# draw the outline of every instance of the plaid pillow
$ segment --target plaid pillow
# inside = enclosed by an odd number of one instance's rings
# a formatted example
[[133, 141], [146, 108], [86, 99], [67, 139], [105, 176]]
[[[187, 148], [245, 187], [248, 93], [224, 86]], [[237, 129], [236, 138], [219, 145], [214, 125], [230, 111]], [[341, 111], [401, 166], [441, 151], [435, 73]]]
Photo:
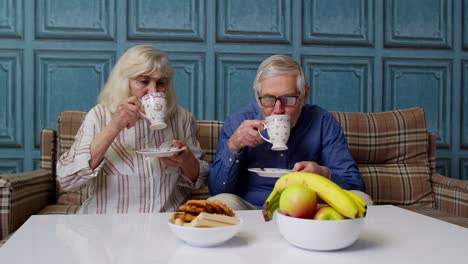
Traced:
[[426, 206], [433, 206], [432, 188], [430, 182], [431, 171], [428, 154], [429, 148], [425, 114], [422, 108], [407, 109], [377, 113], [352, 113], [336, 112], [332, 113], [342, 126], [352, 155], [363, 175], [366, 186], [366, 190], [376, 204], [386, 204], [409, 205], [417, 203]]
[[[58, 138], [57, 157], [57, 161], [61, 155], [69, 150], [75, 140], [75, 136], [81, 125], [85, 117], [86, 112], [80, 111], [65, 111], [60, 113], [58, 120]], [[58, 196], [57, 204], [62, 205], [80, 205], [87, 199], [88, 195], [88, 188], [84, 187], [77, 191], [73, 192], [65, 192], [60, 189], [60, 185], [56, 183]]]
[[198, 135], [197, 135], [201, 148], [207, 156], [208, 162], [212, 163], [214, 160], [219, 137], [222, 129], [223, 123], [222, 121], [212, 120], [198, 120]]

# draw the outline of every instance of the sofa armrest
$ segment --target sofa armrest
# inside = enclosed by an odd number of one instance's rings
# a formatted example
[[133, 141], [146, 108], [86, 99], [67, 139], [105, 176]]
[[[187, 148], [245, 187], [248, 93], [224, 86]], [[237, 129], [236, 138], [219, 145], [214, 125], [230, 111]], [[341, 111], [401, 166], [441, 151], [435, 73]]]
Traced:
[[468, 217], [468, 180], [459, 180], [436, 174], [438, 175], [432, 177], [431, 181], [434, 194], [435, 204], [436, 208], [440, 210], [457, 216]]
[[0, 240], [7, 237], [10, 233], [14, 231], [24, 223], [31, 215], [36, 213], [47, 205], [52, 203], [54, 198], [54, 188], [52, 171], [47, 169], [39, 169], [37, 170], [23, 173], [11, 174], [0, 174]]

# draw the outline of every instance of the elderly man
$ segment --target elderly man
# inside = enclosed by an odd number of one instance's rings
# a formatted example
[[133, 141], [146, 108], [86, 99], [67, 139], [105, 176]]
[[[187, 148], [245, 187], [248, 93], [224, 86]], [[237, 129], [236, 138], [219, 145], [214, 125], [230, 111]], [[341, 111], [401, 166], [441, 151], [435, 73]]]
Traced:
[[[343, 188], [353, 190], [364, 191], [364, 184], [362, 176], [350, 154], [341, 126], [330, 113], [316, 105], [310, 105], [306, 103], [310, 90], [300, 65], [289, 56], [279, 55], [274, 55], [265, 60], [259, 67], [254, 84], [254, 92], [257, 100], [228, 117], [225, 121], [217, 148], [216, 157], [210, 171], [208, 181], [210, 193], [217, 196], [210, 198], [221, 200], [236, 210], [261, 208], [264, 202], [272, 190], [277, 178], [259, 176], [247, 169], [251, 168], [279, 168], [316, 173], [330, 179]], [[271, 144], [264, 141], [257, 132], [264, 129], [263, 120], [269, 115], [285, 114], [289, 116], [291, 128], [290, 135], [287, 145], [288, 149], [283, 151], [271, 151]]]

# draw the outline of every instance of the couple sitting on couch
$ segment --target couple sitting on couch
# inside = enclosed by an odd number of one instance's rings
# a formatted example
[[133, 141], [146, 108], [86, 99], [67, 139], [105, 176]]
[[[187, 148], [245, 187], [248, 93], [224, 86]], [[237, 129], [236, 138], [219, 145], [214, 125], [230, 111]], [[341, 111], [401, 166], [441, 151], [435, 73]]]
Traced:
[[[341, 126], [330, 113], [315, 105], [305, 104], [310, 90], [300, 65], [289, 56], [273, 55], [260, 64], [254, 84], [254, 93], [257, 100], [232, 115], [225, 121], [217, 148], [215, 160], [210, 168], [196, 137], [196, 122], [193, 115], [178, 105], [172, 85], [173, 70], [167, 55], [151, 46], [137, 46], [128, 50], [116, 64], [98, 99], [98, 104], [88, 113], [77, 134], [72, 148], [61, 156], [57, 164], [58, 180], [63, 190], [72, 191], [87, 186], [91, 190], [88, 200], [81, 206], [81, 213], [115, 213], [175, 211], [190, 195], [193, 190], [201, 187], [208, 180], [208, 186], [212, 195], [211, 199], [219, 199], [235, 210], [260, 208], [273, 188], [276, 178], [262, 177], [246, 169], [250, 168], [282, 168], [316, 173], [327, 177], [345, 189], [364, 191], [363, 178], [351, 156]], [[263, 119], [273, 115], [288, 115], [290, 120], [290, 134], [286, 150], [277, 151], [271, 150], [271, 145], [263, 140], [259, 132], [265, 129]], [[155, 92], [164, 93], [167, 99], [166, 128], [153, 131], [146, 120], [141, 117], [142, 106], [141, 99], [144, 95]], [[183, 149], [173, 156], [149, 159], [136, 150], [156, 148], [170, 141], [173, 147]]]

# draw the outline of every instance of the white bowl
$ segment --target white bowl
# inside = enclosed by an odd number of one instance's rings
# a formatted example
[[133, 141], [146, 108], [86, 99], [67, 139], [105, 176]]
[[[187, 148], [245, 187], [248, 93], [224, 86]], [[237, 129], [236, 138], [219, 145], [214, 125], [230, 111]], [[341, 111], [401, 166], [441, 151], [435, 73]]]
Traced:
[[282, 236], [291, 244], [304, 249], [312, 250], [325, 251], [341, 249], [349, 246], [355, 242], [359, 237], [364, 218], [337, 220], [319, 220], [295, 218], [276, 212], [275, 215], [277, 225]]
[[239, 218], [240, 223], [236, 225], [229, 226], [223, 227], [215, 227], [205, 228], [175, 225], [169, 221], [168, 223], [171, 230], [178, 238], [184, 241], [190, 245], [197, 247], [209, 247], [218, 245], [223, 243], [235, 236], [238, 232], [243, 224], [243, 220]]

